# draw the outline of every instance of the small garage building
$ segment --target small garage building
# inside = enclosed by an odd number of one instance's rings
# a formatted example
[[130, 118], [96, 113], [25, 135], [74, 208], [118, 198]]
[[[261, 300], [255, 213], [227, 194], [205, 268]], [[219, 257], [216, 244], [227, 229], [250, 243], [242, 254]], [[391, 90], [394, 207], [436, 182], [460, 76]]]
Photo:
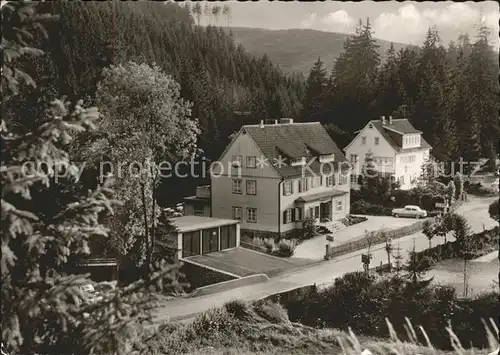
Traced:
[[176, 250], [179, 259], [191, 256], [198, 255], [234, 248], [240, 245], [240, 228], [239, 221], [235, 220], [214, 218], [197, 216], [185, 216], [172, 219], [172, 223], [176, 227], [177, 231], [167, 237], [166, 243], [168, 248]]

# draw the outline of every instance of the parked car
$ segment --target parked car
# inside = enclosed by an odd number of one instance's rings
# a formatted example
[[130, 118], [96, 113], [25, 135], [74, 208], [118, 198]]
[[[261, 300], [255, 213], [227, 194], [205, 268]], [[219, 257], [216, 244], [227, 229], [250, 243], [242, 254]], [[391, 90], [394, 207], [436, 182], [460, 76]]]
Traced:
[[419, 218], [423, 218], [427, 217], [427, 211], [424, 210], [417, 206], [412, 205], [408, 205], [403, 208], [395, 209], [392, 210], [392, 215], [395, 217], [406, 217]]

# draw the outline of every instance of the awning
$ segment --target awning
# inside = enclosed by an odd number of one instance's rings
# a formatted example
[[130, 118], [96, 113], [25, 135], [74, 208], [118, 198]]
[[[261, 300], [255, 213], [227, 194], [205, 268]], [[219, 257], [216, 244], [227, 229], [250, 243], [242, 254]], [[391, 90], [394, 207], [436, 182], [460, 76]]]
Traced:
[[303, 196], [295, 200], [295, 203], [300, 203], [316, 201], [327, 201], [333, 197], [339, 196], [343, 196], [349, 192], [337, 190], [329, 190], [331, 191], [326, 191], [319, 193]]

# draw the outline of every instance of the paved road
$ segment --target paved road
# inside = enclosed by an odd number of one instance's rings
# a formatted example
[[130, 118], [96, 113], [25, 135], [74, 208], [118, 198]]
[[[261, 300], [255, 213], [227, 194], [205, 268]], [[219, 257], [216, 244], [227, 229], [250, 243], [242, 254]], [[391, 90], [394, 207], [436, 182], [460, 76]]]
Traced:
[[[247, 286], [210, 295], [195, 298], [177, 299], [166, 302], [164, 306], [160, 307], [155, 317], [158, 322], [170, 319], [188, 318], [214, 307], [219, 307], [230, 300], [239, 299], [248, 301], [263, 298], [272, 294], [303, 286], [310, 285], [314, 283], [326, 285], [346, 273], [362, 270], [361, 259], [360, 255], [367, 251], [357, 251], [322, 263], [313, 267], [290, 274], [276, 277], [265, 283]], [[488, 212], [488, 206], [496, 198], [479, 198], [469, 196], [469, 201], [458, 208], [457, 212], [466, 217], [474, 231], [479, 231], [483, 229], [483, 222], [487, 229], [499, 224], [490, 218]], [[423, 233], [419, 232], [394, 241], [394, 247], [399, 246], [402, 256], [406, 260], [408, 256], [408, 252], [415, 245], [416, 252], [428, 248], [428, 240]], [[384, 249], [384, 243], [372, 247], [372, 266], [387, 262], [387, 255]], [[445, 239], [436, 237], [432, 241], [433, 245], [442, 244]], [[447, 239], [451, 242], [454, 238], [450, 235]]]

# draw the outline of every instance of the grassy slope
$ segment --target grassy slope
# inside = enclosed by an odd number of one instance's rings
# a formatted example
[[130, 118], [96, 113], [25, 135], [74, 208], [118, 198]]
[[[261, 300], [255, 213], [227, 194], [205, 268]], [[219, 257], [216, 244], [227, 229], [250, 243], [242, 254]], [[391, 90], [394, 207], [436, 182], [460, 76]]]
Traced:
[[[390, 340], [382, 340], [356, 336], [332, 329], [317, 329], [290, 322], [285, 309], [275, 303], [255, 303], [251, 305], [237, 301], [229, 302], [223, 309], [213, 309], [199, 316], [191, 324], [169, 324], [147, 343], [149, 347], [142, 352], [153, 355], [166, 354], [212, 355], [251, 354], [267, 355], [332, 354], [359, 355], [365, 349], [369, 349], [373, 355], [391, 354], [404, 355], [486, 354], [490, 351], [466, 351], [458, 348], [455, 352], [447, 352], [435, 350], [431, 347], [426, 347], [400, 342], [396, 339]], [[494, 340], [492, 348], [499, 346]]]
[[[287, 72], [298, 72], [308, 75], [310, 69], [319, 56], [329, 70], [337, 57], [342, 52], [344, 41], [348, 36], [347, 34], [301, 29], [279, 30], [271, 30], [255, 28], [232, 27], [231, 29], [234, 38], [237, 43], [241, 43], [250, 53], [257, 55], [262, 55], [267, 54], [269, 58]], [[377, 40], [382, 59], [390, 45], [389, 41]], [[394, 44], [396, 51], [407, 46], [399, 43]]]

